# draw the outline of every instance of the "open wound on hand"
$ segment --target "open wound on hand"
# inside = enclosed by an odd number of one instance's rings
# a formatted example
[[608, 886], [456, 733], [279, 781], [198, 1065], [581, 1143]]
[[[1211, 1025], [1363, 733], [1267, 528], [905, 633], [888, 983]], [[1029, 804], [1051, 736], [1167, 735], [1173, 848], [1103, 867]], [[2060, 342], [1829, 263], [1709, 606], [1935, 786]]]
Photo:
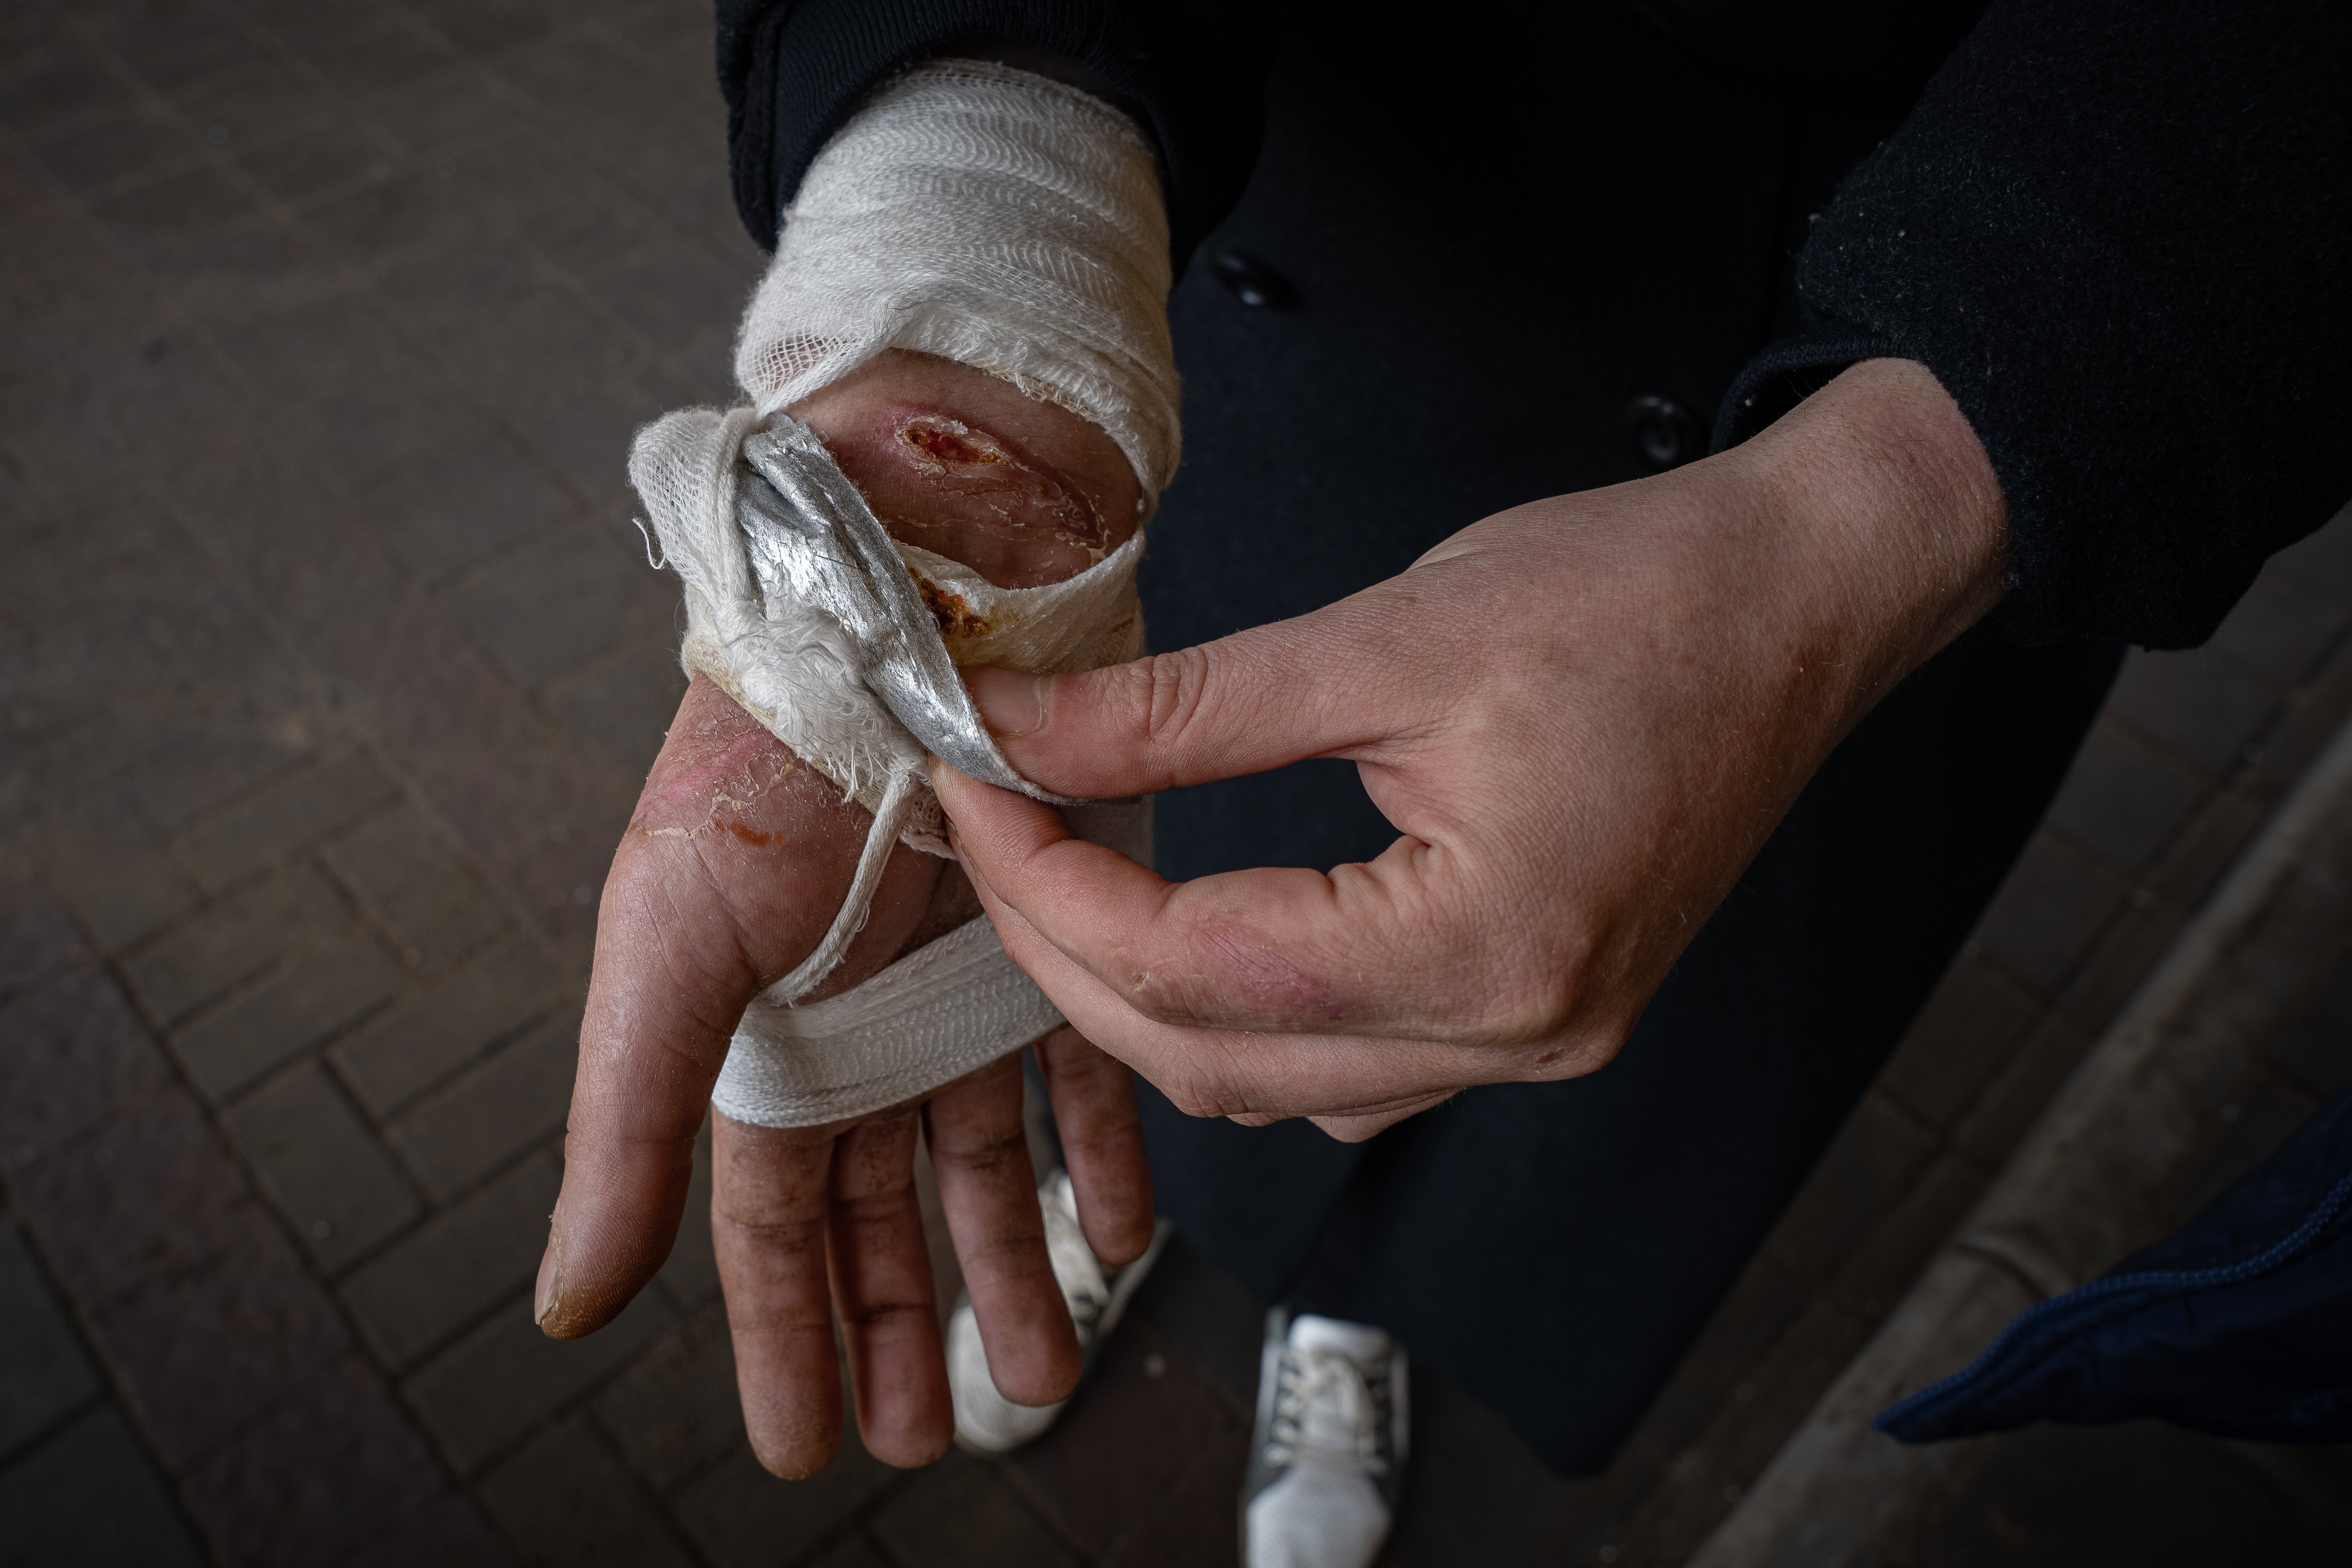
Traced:
[[[1108, 522], [1093, 498], [1059, 469], [1004, 437], [935, 410], [898, 406], [845, 439], [837, 433], [826, 444], [894, 538], [961, 563], [1000, 588], [1034, 587], [1067, 579], [1098, 563], [1129, 535], [1133, 524]], [[926, 584], [926, 593], [945, 636], [981, 637], [988, 628], [972, 621], [973, 607]]]

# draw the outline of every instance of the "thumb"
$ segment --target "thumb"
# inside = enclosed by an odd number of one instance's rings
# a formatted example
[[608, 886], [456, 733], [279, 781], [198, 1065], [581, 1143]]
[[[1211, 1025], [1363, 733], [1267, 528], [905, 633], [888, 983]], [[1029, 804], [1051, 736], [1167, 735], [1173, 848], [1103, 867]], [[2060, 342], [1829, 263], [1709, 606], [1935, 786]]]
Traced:
[[1360, 635], [1361, 618], [1349, 603], [1180, 650], [1081, 674], [1040, 676], [986, 667], [963, 671], [976, 707], [1015, 771], [1048, 789], [1081, 799], [1146, 795], [1263, 771], [1310, 757], [1347, 754], [1372, 746], [1411, 721], [1382, 699], [1386, 662]]

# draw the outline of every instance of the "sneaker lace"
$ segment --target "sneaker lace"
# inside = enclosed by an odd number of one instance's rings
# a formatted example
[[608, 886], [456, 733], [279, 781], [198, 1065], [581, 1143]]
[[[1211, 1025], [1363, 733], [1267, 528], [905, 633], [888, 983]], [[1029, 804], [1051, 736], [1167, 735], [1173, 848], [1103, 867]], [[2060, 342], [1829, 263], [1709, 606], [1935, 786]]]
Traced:
[[1335, 1350], [1286, 1346], [1281, 1352], [1265, 1456], [1270, 1464], [1282, 1467], [1308, 1457], [1378, 1478], [1387, 1473], [1390, 1462], [1386, 1454], [1388, 1391], [1385, 1373], [1369, 1376], [1357, 1363]]

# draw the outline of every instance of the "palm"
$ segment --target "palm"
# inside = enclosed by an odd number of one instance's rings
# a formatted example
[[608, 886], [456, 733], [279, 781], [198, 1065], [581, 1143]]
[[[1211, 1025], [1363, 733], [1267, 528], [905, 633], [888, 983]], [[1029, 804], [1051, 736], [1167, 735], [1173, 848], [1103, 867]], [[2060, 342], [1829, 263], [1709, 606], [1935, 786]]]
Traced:
[[[659, 1267], [675, 1240], [710, 1089], [746, 1003], [813, 952], [842, 904], [871, 819], [708, 682], [691, 685], [614, 860], [604, 890], [559, 1203], [538, 1295], [541, 1325], [557, 1338], [588, 1333], [613, 1319]], [[821, 1469], [838, 1446], [841, 1416], [836, 1311], [866, 1447], [890, 1463], [922, 1464], [944, 1451], [953, 1426], [912, 1170], [918, 1131], [924, 1137], [998, 1388], [1018, 1403], [1046, 1404], [1067, 1395], [1080, 1367], [1076, 1342], [1047, 1259], [1023, 1131], [1018, 1058], [1007, 1057], [915, 1101], [842, 1124], [778, 1131], [714, 1117], [713, 1226], [748, 1428], [762, 1463], [788, 1477]], [[1110, 1264], [1139, 1256], [1152, 1231], [1150, 1190], [1128, 1073], [1066, 1027], [1037, 1042], [1089, 1243]], [[851, 987], [980, 910], [961, 869], [901, 846], [891, 859], [866, 925], [815, 998]], [[975, 374], [930, 363], [877, 368], [892, 395], [947, 402], [931, 383], [970, 377], [952, 385], [979, 414], [1040, 422], [1048, 445], [1093, 429]], [[824, 409], [800, 410], [856, 472], [856, 433], [825, 428]]]

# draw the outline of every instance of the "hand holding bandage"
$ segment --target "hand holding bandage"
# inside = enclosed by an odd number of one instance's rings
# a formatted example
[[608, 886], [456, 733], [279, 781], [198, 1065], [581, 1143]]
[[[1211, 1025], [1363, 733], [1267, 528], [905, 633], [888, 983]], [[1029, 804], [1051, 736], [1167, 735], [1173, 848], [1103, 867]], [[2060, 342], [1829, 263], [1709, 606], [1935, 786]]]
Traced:
[[1309, 1115], [1336, 1135], [1361, 1138], [1474, 1084], [1570, 1078], [1601, 1068], [1623, 1044], [1654, 991], [1837, 742], [1884, 694], [1998, 601], [2006, 563], [2005, 509], [1989, 462], [1958, 407], [1922, 366], [1885, 359], [1859, 363], [1747, 445], [1654, 479], [1523, 505], [1471, 526], [1394, 578], [1313, 614], [1115, 668], [1049, 679], [974, 670], [970, 685], [1006, 757], [1026, 779], [1076, 796], [1161, 791], [1260, 771], [1307, 757], [1347, 757], [1401, 837], [1372, 862], [1316, 870], [1262, 868], [1174, 883], [1076, 839], [1050, 807], [935, 768], [958, 847], [1010, 953], [1089, 1038], [1137, 1068], [1185, 1110], [1255, 1122]]
[[[1076, 1342], [1047, 1257], [1021, 1126], [1016, 1050], [1034, 1030], [1088, 1244], [1108, 1264], [1133, 1259], [1152, 1236], [1151, 1199], [1127, 1071], [1092, 1049], [1007, 961], [938, 834], [939, 821], [887, 642], [919, 632], [957, 703], [951, 658], [1078, 670], [1140, 650], [1130, 581], [1139, 524], [1174, 458], [1174, 380], [1161, 310], [1169, 264], [1150, 153], [1118, 114], [1067, 89], [989, 66], [926, 66], [881, 89], [814, 165], [743, 331], [738, 371], [754, 407], [671, 416], [641, 435], [631, 471], [688, 595], [688, 692], [607, 879], [561, 1196], [538, 1290], [541, 1326], [566, 1338], [608, 1322], [658, 1268], [675, 1235], [706, 1105], [714, 1117], [714, 1226], [748, 1427], [763, 1464], [786, 1476], [821, 1468], [839, 1442], [838, 1311], [866, 1448], [893, 1464], [936, 1458], [951, 1427], [911, 1162], [921, 1126], [996, 1384], [1009, 1399], [1044, 1405], [1066, 1395], [1079, 1369]], [[844, 508], [790, 490], [842, 486], [864, 531], [810, 554], [793, 532]], [[885, 588], [895, 605], [865, 637], [847, 601]], [[1040, 600], [1077, 596], [1109, 614], [1036, 615]], [[760, 441], [800, 443], [802, 462]]]

